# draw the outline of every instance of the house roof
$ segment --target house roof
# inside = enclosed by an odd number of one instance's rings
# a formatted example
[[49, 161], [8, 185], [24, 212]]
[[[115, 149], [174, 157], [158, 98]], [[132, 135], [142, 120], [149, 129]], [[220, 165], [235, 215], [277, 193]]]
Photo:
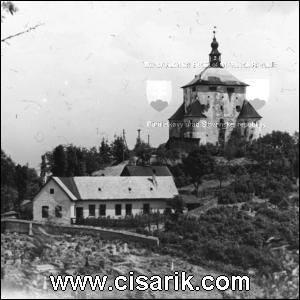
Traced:
[[257, 112], [251, 104], [246, 100], [245, 100], [243, 104], [242, 108], [238, 117], [239, 119], [250, 118], [262, 118]]
[[199, 101], [195, 101], [190, 107], [189, 111], [188, 112], [185, 116], [186, 117], [197, 117], [206, 118], [206, 117], [203, 113], [203, 108], [200, 103]]
[[103, 169], [98, 170], [92, 173], [92, 176], [120, 176], [124, 168], [129, 162], [127, 159], [126, 161], [124, 161], [119, 164], [114, 166], [110, 166]]
[[184, 116], [185, 113], [184, 108], [184, 103], [182, 103], [182, 104], [177, 110], [169, 119], [170, 120], [174, 120], [174, 121], [178, 120], [182, 120]]
[[171, 172], [170, 171], [167, 166], [126, 166], [121, 174], [121, 176], [127, 175], [125, 176], [154, 176], [152, 175], [161, 176], [172, 176]]
[[129, 199], [133, 200], [152, 199], [168, 199], [172, 198], [178, 194], [178, 192], [174, 182], [173, 177], [169, 176], [124, 176], [95, 176], [93, 177], [71, 177], [67, 179], [59, 177], [52, 177], [69, 196], [73, 200], [116, 200]]
[[190, 82], [182, 87], [183, 88], [198, 85], [219, 85], [238, 86], [247, 86], [249, 85], [243, 82], [238, 79], [225, 69], [223, 68], [206, 67], [199, 75], [196, 75], [194, 79]]

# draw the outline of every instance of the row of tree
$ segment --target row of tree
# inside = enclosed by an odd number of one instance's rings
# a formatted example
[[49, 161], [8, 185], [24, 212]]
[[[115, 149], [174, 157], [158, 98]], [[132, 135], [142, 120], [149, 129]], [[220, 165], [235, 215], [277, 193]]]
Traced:
[[129, 158], [129, 151], [124, 143], [123, 138], [119, 136], [115, 136], [115, 139], [110, 143], [103, 138], [99, 147], [93, 147], [89, 149], [84, 147], [80, 147], [72, 145], [59, 145], [52, 150], [42, 155], [41, 170], [41, 177], [43, 178], [50, 173], [55, 176], [65, 177], [90, 175], [94, 172], [105, 167], [106, 165], [117, 164]]
[[242, 155], [256, 161], [248, 171], [253, 173], [267, 176], [274, 174], [287, 176], [291, 179], [299, 178], [299, 142], [298, 133], [291, 135], [285, 132], [275, 131], [249, 143], [248, 141], [231, 139], [223, 149], [213, 145], [199, 146], [186, 155], [181, 155], [178, 150], [169, 150], [162, 146], [156, 149], [139, 140], [132, 151], [128, 150], [123, 138], [117, 135], [111, 143], [103, 139], [99, 147], [93, 147], [89, 149], [72, 145], [59, 145], [42, 156], [40, 177], [35, 170], [26, 166], [16, 165], [1, 149], [1, 199], [1, 210], [5, 211], [13, 209], [18, 210], [20, 200], [31, 199], [38, 190], [41, 184], [48, 174], [56, 176], [79, 176], [90, 175], [94, 172], [108, 165], [117, 164], [136, 156], [139, 164], [149, 164], [151, 156], [156, 155], [155, 164], [165, 164], [169, 166], [175, 178], [175, 182], [179, 186], [193, 183], [197, 192], [205, 175], [211, 174], [220, 181], [220, 187], [231, 171], [226, 163], [216, 164], [215, 156], [225, 156], [229, 161]]

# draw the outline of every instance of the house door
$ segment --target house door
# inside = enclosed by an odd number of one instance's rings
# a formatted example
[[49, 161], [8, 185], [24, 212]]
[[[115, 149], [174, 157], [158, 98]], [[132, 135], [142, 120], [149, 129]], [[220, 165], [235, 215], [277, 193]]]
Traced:
[[76, 222], [83, 220], [83, 207], [76, 207]]

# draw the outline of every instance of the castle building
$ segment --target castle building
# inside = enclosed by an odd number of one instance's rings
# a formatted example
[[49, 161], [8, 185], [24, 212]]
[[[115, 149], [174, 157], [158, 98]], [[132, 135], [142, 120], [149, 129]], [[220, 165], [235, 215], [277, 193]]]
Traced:
[[183, 86], [183, 103], [169, 119], [169, 139], [167, 143], [167, 148], [186, 148], [191, 146], [210, 143], [221, 145], [228, 141], [234, 128], [240, 132], [247, 140], [255, 139], [259, 133], [259, 124], [262, 117], [258, 114], [254, 108], [246, 99], [246, 89], [248, 85], [238, 79], [227, 71], [221, 64], [221, 54], [218, 49], [219, 44], [216, 39], [214, 30], [214, 35], [209, 56], [209, 65], [189, 83]]

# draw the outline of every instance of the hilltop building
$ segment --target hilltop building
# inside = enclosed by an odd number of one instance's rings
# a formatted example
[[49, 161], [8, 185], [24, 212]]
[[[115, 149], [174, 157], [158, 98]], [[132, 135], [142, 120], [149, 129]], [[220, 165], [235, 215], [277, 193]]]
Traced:
[[216, 39], [214, 31], [214, 36], [211, 45], [211, 51], [209, 54], [209, 64], [203, 71], [187, 84], [183, 86], [183, 102], [177, 110], [169, 119], [169, 139], [167, 143], [167, 148], [184, 148], [197, 145], [210, 143], [222, 145], [229, 139], [233, 129], [235, 128], [240, 131], [241, 135], [250, 140], [257, 138], [259, 133], [259, 123], [262, 117], [258, 114], [254, 108], [246, 99], [246, 89], [248, 84], [241, 81], [227, 71], [221, 64], [221, 54], [218, 49], [219, 44]]

